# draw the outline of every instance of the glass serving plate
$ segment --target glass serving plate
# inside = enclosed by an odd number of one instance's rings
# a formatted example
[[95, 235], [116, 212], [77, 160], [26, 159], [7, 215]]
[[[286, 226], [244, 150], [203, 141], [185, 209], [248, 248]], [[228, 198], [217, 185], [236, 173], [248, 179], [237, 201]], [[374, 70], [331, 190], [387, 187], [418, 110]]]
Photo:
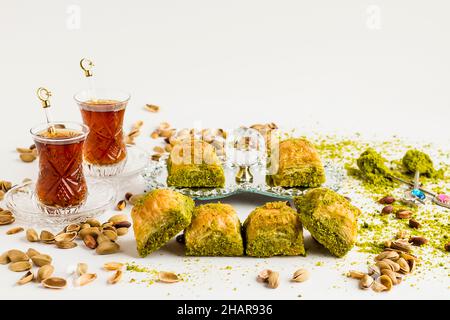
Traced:
[[103, 214], [115, 201], [116, 197], [116, 191], [112, 184], [105, 180], [91, 179], [87, 178], [88, 195], [85, 204], [79, 208], [77, 212], [68, 214], [49, 214], [42, 211], [39, 207], [35, 192], [35, 182], [31, 181], [14, 187], [5, 195], [5, 203], [7, 207], [14, 215], [16, 220], [24, 225], [46, 227], [55, 229], [73, 223], [78, 223], [90, 218]]
[[[175, 190], [196, 200], [210, 200], [219, 199], [242, 193], [253, 193], [284, 200], [290, 200], [295, 196], [302, 195], [309, 188], [293, 188], [273, 187], [266, 184], [266, 165], [264, 161], [259, 161], [254, 165], [250, 167], [251, 172], [253, 175], [253, 182], [249, 182], [237, 183], [235, 178], [240, 168], [233, 165], [224, 159], [222, 159], [226, 180], [224, 188], [182, 188], [168, 187], [166, 181], [168, 173], [166, 163], [169, 155], [165, 155], [157, 161], [150, 161], [149, 165], [144, 171], [143, 176], [146, 183], [147, 191], [160, 188], [166, 188]], [[344, 178], [343, 172], [343, 168], [331, 162], [324, 162], [326, 177], [326, 181], [322, 186], [333, 190], [338, 191]]]
[[127, 144], [126, 147], [127, 152], [127, 156], [125, 164], [123, 170], [119, 174], [112, 176], [107, 176], [99, 177], [94, 175], [90, 175], [89, 170], [86, 170], [86, 164], [85, 167], [85, 175], [88, 177], [92, 177], [97, 179], [112, 180], [127, 180], [139, 176], [148, 165], [150, 156], [145, 150], [134, 145]]

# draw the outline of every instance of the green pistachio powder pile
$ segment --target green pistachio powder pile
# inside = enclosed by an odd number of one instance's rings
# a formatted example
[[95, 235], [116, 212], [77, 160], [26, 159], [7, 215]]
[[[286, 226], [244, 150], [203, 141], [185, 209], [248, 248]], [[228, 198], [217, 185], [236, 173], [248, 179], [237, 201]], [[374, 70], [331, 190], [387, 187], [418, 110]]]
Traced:
[[[340, 193], [351, 198], [353, 204], [362, 209], [362, 213], [358, 220], [359, 232], [356, 250], [370, 254], [376, 254], [382, 251], [386, 240], [393, 240], [399, 231], [405, 230], [412, 236], [422, 236], [429, 240], [428, 244], [415, 248], [414, 253], [421, 257], [422, 264], [428, 270], [432, 268], [443, 268], [448, 271], [448, 261], [449, 253], [445, 251], [445, 244], [450, 242], [450, 210], [430, 203], [414, 208], [407, 208], [415, 213], [413, 218], [420, 222], [422, 228], [416, 229], [409, 228], [408, 219], [396, 219], [395, 214], [381, 215], [382, 206], [377, 200], [387, 195], [391, 195], [400, 200], [409, 187], [388, 178], [392, 175], [408, 180], [413, 180], [415, 170], [419, 170], [421, 174], [421, 181], [427, 190], [437, 193], [450, 194], [450, 150], [445, 151], [430, 144], [410, 144], [396, 137], [385, 141], [370, 141], [364, 140], [358, 135], [346, 139], [333, 135], [322, 136], [318, 135], [308, 138], [314, 143], [324, 162], [330, 160], [337, 165], [342, 166], [347, 174], [341, 186]], [[127, 272], [148, 274], [148, 278], [138, 281], [147, 284], [152, 284], [156, 281], [157, 270], [151, 270], [137, 265], [133, 262], [127, 265]], [[398, 209], [402, 205], [394, 204], [394, 208]], [[130, 282], [139, 282], [132, 278]]]

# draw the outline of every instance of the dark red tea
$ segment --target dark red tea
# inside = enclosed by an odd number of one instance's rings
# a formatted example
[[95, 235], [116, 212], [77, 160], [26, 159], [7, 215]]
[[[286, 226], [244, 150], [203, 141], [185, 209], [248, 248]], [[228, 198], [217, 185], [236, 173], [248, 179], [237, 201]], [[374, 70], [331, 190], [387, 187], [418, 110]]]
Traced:
[[82, 133], [73, 130], [61, 128], [56, 128], [54, 131], [44, 130], [36, 134], [35, 141], [39, 156], [39, 174], [36, 186], [36, 193], [38, 198], [41, 203], [47, 206], [58, 207], [73, 207], [81, 205], [85, 202], [87, 195], [87, 187], [82, 167], [84, 138]]
[[86, 162], [96, 165], [113, 165], [122, 162], [126, 157], [126, 147], [123, 135], [123, 122], [126, 104], [115, 100], [92, 100], [84, 102], [80, 108], [84, 123], [89, 127], [90, 131], [85, 143], [84, 150], [84, 157]]

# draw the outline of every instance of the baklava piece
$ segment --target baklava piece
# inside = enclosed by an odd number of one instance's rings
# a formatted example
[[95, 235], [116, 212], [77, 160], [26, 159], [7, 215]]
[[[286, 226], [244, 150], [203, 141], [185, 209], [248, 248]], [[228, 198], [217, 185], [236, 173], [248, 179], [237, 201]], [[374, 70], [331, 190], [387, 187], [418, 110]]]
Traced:
[[245, 239], [246, 245], [246, 254], [249, 256], [258, 257], [289, 256], [305, 255], [305, 251], [303, 241], [303, 233], [302, 224], [299, 216], [295, 210], [288, 206], [286, 202], [272, 202], [256, 209], [249, 215], [244, 224]]
[[338, 257], [343, 257], [351, 250], [355, 243], [357, 236], [357, 218], [361, 211], [352, 205], [349, 200], [331, 190], [324, 188], [317, 188], [309, 191], [303, 196], [295, 197], [294, 201], [302, 222], [305, 227], [317, 241], [330, 251], [334, 255]]
[[132, 210], [131, 214], [133, 221], [133, 226], [139, 254], [144, 257], [160, 248], [190, 224], [194, 207], [194, 201], [188, 197], [172, 190], [158, 189], [148, 193], [136, 203]]
[[193, 218], [190, 226], [186, 228], [185, 233], [186, 255], [191, 256], [242, 256], [244, 253], [243, 239], [241, 233], [241, 223], [235, 211], [231, 205], [225, 204], [218, 203], [214, 204], [207, 204], [199, 206], [194, 209]]
[[277, 154], [271, 151], [271, 159], [270, 163], [275, 174], [266, 176], [268, 184], [272, 186], [289, 187], [317, 187], [323, 184], [326, 178], [324, 168], [317, 152], [313, 145], [308, 141], [304, 139], [287, 139], [279, 143], [278, 159], [273, 156]]
[[187, 187], [202, 187], [207, 188], [224, 187], [225, 183], [225, 175], [220, 161], [213, 146], [203, 141], [195, 140], [191, 140], [176, 145], [171, 152], [167, 164], [168, 174], [167, 185], [180, 188]]

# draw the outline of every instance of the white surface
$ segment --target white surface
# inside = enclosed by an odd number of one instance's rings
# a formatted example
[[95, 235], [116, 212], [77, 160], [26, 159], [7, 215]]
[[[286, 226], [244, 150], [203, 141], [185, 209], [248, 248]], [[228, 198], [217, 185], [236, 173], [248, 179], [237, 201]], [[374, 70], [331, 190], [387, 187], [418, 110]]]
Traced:
[[[1, 179], [19, 181], [25, 177], [35, 177], [35, 165], [20, 163], [14, 149], [32, 143], [27, 129], [44, 119], [35, 95], [38, 86], [48, 86], [54, 93], [52, 112], [54, 119], [81, 120], [72, 95], [86, 86], [78, 66], [79, 58], [86, 56], [96, 61], [95, 75], [99, 86], [120, 88], [131, 92], [132, 98], [126, 116], [127, 125], [140, 118], [146, 123], [138, 144], [150, 147], [149, 132], [161, 121], [169, 121], [176, 127], [204, 126], [229, 128], [244, 124], [273, 121], [287, 128], [311, 128], [322, 131], [377, 133], [381, 135], [398, 134], [405, 136], [449, 141], [450, 44], [448, 40], [450, 3], [446, 0], [422, 1], [393, 0], [293, 1], [219, 1], [215, 0], [126, 2], [120, 1], [34, 1], [2, 0], [0, 4], [0, 88], [3, 108], [0, 151]], [[233, 259], [185, 259], [175, 243], [145, 259], [137, 259], [132, 236], [120, 241], [124, 251], [120, 256], [100, 257], [83, 248], [64, 251], [38, 244], [32, 247], [53, 255], [60, 276], [69, 266], [81, 261], [88, 262], [101, 278], [91, 286], [56, 292], [42, 289], [35, 285], [14, 287], [17, 276], [0, 265], [0, 298], [252, 298], [257, 299], [302, 298], [374, 298], [387, 299], [410, 298], [449, 298], [448, 277], [445, 273], [429, 274], [413, 288], [403, 284], [390, 294], [376, 294], [358, 291], [354, 282], [347, 282], [341, 274], [347, 271], [351, 262], [356, 261], [363, 267], [366, 260], [364, 255], [352, 254], [343, 261], [315, 254], [314, 248], [307, 258]], [[106, 273], [99, 269], [102, 263], [111, 260], [135, 260], [141, 265], [191, 274], [191, 280], [183, 284], [149, 286], [124, 283], [114, 287], [105, 286]], [[280, 290], [268, 290], [254, 280], [255, 274], [266, 266], [283, 271]], [[242, 196], [226, 200], [234, 205], [242, 218], [267, 199]], [[5, 237], [6, 226], [0, 229], [0, 250], [29, 247], [22, 234]], [[300, 266], [310, 269], [313, 278], [308, 282], [297, 286], [288, 282], [291, 273]], [[142, 109], [145, 102], [162, 106], [161, 114], [150, 114]], [[81, 12], [79, 28], [72, 28], [71, 12]], [[316, 261], [324, 261], [324, 267], [315, 267]], [[233, 270], [220, 269], [229, 265]]]

